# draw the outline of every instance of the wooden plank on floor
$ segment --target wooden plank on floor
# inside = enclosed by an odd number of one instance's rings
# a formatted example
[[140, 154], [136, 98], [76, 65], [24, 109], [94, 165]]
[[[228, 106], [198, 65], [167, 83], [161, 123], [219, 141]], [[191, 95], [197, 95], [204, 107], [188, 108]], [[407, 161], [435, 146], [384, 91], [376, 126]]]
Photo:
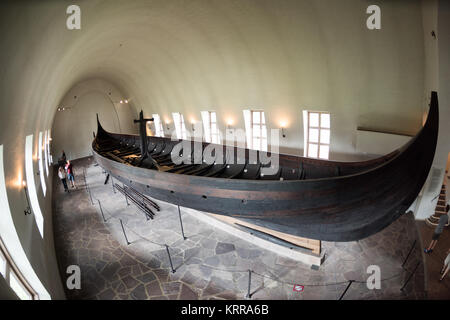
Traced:
[[276, 231], [263, 227], [252, 224], [232, 217], [215, 214], [210, 214], [220, 220], [230, 224], [235, 224], [244, 226], [273, 236], [293, 244], [302, 247], [312, 250], [312, 253], [320, 255], [321, 251], [321, 241], [312, 239], [304, 238]]

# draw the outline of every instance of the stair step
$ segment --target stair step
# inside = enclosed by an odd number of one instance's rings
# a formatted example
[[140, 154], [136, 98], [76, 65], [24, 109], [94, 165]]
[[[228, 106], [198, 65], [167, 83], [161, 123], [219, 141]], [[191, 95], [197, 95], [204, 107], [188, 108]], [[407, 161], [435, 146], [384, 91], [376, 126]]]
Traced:
[[[432, 226], [434, 227], [438, 225], [438, 222], [434, 222], [429, 220], [431, 219], [427, 218], [425, 221], [427, 225]], [[444, 226], [447, 227], [449, 226], [449, 223], [448, 223]]]

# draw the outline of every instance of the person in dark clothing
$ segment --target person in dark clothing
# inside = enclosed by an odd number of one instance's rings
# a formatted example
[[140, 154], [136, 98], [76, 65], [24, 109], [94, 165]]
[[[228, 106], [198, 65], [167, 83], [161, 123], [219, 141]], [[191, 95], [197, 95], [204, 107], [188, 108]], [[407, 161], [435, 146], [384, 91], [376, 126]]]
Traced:
[[436, 245], [439, 238], [443, 231], [445, 226], [448, 224], [449, 218], [449, 213], [450, 205], [446, 205], [446, 214], [443, 214], [440, 218], [437, 227], [436, 227], [429, 246], [423, 251], [426, 253], [431, 253]]
[[71, 182], [72, 188], [76, 188], [74, 176], [74, 172], [73, 167], [70, 161], [68, 160], [67, 159], [67, 163], [65, 168], [67, 173], [68, 180]]
[[67, 160], [66, 155], [64, 150], [62, 150], [62, 154], [60, 158], [59, 157], [58, 162], [59, 166], [62, 166], [64, 168], [66, 164]]
[[67, 184], [66, 177], [66, 173], [62, 166], [60, 166], [58, 170], [58, 175], [64, 187], [65, 192], [69, 192], [69, 190]]

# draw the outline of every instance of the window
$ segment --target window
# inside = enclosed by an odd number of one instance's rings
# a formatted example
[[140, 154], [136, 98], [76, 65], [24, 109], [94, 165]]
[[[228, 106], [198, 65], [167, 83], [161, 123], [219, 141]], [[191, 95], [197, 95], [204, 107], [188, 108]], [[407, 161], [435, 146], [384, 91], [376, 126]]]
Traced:
[[179, 113], [172, 113], [174, 121], [175, 128], [176, 130], [176, 134], [178, 139], [187, 139], [187, 133], [186, 129], [183, 115]]
[[51, 135], [51, 131], [50, 129], [46, 131], [48, 132], [47, 136], [47, 145], [48, 143], [47, 147], [48, 161], [48, 166], [51, 166], [52, 162], [53, 164], [52, 157], [50, 148], [50, 144], [52, 140]]
[[31, 206], [41, 237], [43, 237], [43, 217], [38, 200], [35, 182], [34, 178], [33, 159], [33, 135], [26, 136], [25, 153], [25, 167], [26, 173], [27, 189], [29, 197], [31, 204]]
[[329, 158], [330, 140], [330, 114], [326, 112], [304, 111], [303, 114], [304, 118], [305, 138], [305, 143], [304, 156], [314, 158], [327, 159]]
[[155, 132], [155, 136], [160, 137], [164, 137], [164, 134], [163, 125], [159, 115], [157, 114], [153, 114], [152, 116], [154, 120]]
[[256, 110], [244, 110], [244, 117], [246, 128], [247, 138], [247, 142], [248, 148], [261, 151], [267, 151], [268, 146], [267, 137], [267, 130], [264, 111]]
[[6, 258], [3, 253], [3, 252], [0, 251], [0, 273], [6, 280], [6, 269], [7, 263]]
[[220, 137], [219, 130], [217, 124], [217, 119], [216, 112], [212, 111], [202, 111], [201, 113], [202, 117], [205, 135], [205, 141], [209, 143], [220, 144]]
[[48, 153], [49, 135], [49, 131], [47, 130], [45, 131], [44, 142], [44, 155], [46, 172], [47, 178], [49, 174], [49, 166]]
[[39, 173], [43, 194], [45, 197], [46, 193], [46, 187], [44, 171], [43, 160], [43, 150], [44, 146], [43, 137], [43, 132], [39, 132], [38, 151]]
[[33, 300], [37, 295], [23, 277], [20, 273], [7, 252], [5, 247], [0, 239], [0, 272], [3, 277], [7, 283], [16, 294], [21, 300]]
[[[51, 299], [51, 297], [36, 274], [31, 265], [19, 239], [15, 225], [13, 221], [8, 199], [7, 189], [5, 183], [5, 177], [3, 163], [3, 145], [0, 145], [0, 225], [0, 273], [5, 279], [8, 285], [10, 285], [10, 275], [12, 271], [16, 276], [12, 279], [14, 288], [20, 290], [17, 284], [18, 280], [28, 292], [31, 296], [25, 295], [36, 299]], [[11, 186], [11, 188], [20, 188], [21, 192], [23, 189], [23, 180], [21, 170], [16, 181]], [[17, 292], [18, 296], [25, 297], [24, 292]]]

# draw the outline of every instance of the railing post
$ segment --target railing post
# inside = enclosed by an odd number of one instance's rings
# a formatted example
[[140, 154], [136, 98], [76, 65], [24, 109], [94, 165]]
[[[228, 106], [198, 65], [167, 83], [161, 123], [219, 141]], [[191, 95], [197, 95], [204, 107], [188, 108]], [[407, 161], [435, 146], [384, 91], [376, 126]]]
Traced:
[[101, 213], [102, 217], [103, 217], [103, 221], [106, 222], [106, 219], [105, 219], [101, 204], [100, 200], [98, 199], [97, 199]]
[[413, 271], [408, 278], [405, 283], [400, 290], [403, 291], [404, 289], [407, 285], [416, 271], [420, 264], [420, 261], [419, 261]]
[[416, 244], [416, 241], [418, 240], [414, 240], [413, 244], [406, 257], [402, 265], [402, 269], [403, 268], [410, 256]]
[[116, 191], [114, 185], [113, 177], [111, 175], [111, 180], [112, 188], [115, 195]]
[[126, 240], [128, 246], [130, 243], [131, 242], [129, 242], [127, 237], [125, 231], [123, 224], [122, 219], [119, 219], [122, 229], [124, 236]]
[[128, 198], [127, 197], [126, 190], [124, 184], [123, 185], [124, 194], [127, 206], [129, 206]]
[[180, 207], [178, 204], [178, 210], [180, 223], [182, 235], [184, 240], [186, 240], [185, 233], [184, 235], [184, 231], [181, 215]]
[[251, 286], [251, 275], [252, 271], [250, 270], [248, 270], [248, 288], [247, 295], [244, 297], [247, 299], [251, 299], [251, 292], [250, 294]]
[[349, 280], [349, 282], [346, 288], [338, 300], [342, 300], [344, 296], [350, 287], [351, 285], [354, 281], [355, 280]]
[[166, 243], [165, 245], [168, 256], [172, 272], [173, 273], [177, 272], [176, 271], [175, 269], [174, 271], [173, 264], [171, 258], [171, 257], [168, 245]]

